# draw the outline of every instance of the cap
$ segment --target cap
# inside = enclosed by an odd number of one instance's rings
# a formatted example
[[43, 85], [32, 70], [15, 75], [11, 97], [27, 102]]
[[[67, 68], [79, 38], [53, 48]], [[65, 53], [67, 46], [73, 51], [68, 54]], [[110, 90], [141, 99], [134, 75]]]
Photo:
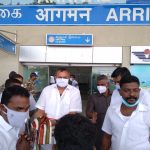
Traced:
[[30, 75], [30, 77], [34, 77], [32, 76], [38, 77], [38, 75], [34, 72], [33, 71]]

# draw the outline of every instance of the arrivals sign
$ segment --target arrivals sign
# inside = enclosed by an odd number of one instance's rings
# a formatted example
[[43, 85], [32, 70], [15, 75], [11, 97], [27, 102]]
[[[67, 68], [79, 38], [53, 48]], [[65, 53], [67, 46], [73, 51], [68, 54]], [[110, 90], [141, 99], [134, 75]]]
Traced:
[[4, 36], [0, 35], [0, 49], [1, 49], [6, 52], [15, 54], [16, 52], [16, 47], [15, 43], [14, 43], [10, 40]]
[[70, 26], [68, 25], [75, 26], [82, 26], [80, 25], [87, 26], [113, 25], [115, 26], [118, 25], [150, 25], [150, 5], [129, 5], [126, 4], [122, 5], [48, 5], [42, 6], [38, 5], [32, 6], [34, 5], [28, 6], [1, 6], [0, 9], [0, 25], [35, 25], [52, 26], [56, 25], [61, 26]]
[[90, 34], [47, 34], [46, 37], [46, 45], [58, 45], [73, 46], [92, 46], [93, 44], [93, 36]]

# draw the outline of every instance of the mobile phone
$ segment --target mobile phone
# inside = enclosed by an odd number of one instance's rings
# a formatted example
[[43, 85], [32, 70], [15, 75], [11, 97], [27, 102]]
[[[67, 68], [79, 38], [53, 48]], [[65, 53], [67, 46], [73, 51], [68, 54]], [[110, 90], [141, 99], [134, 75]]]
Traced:
[[31, 133], [32, 135], [31, 130], [31, 120], [29, 118], [25, 120], [25, 134], [27, 134], [30, 138], [32, 136]]

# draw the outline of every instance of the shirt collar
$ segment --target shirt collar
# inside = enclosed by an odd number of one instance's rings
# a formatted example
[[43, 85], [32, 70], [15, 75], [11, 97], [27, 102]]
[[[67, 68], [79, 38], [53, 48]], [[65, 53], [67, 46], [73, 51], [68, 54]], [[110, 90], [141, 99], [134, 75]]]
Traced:
[[13, 128], [10, 124], [6, 122], [2, 116], [0, 116], [0, 125], [7, 131], [11, 130]]
[[[139, 103], [137, 109], [135, 110], [141, 112], [146, 111], [150, 111], [150, 109], [145, 105], [141, 103]], [[117, 113], [120, 112], [120, 108], [122, 103], [117, 105], [112, 106], [112, 108], [116, 110]]]
[[[101, 97], [99, 96], [104, 96], [104, 94], [100, 94], [99, 92], [95, 93], [97, 94], [97, 96]], [[108, 96], [112, 95], [112, 92], [109, 90]]]

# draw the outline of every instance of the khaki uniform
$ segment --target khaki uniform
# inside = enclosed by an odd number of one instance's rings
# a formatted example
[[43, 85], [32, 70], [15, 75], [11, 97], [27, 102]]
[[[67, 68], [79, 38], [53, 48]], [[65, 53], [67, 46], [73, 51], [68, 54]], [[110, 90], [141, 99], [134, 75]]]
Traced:
[[35, 85], [34, 81], [30, 80], [29, 80], [25, 83], [24, 87], [31, 93], [32, 93], [33, 97], [36, 93], [35, 89]]

